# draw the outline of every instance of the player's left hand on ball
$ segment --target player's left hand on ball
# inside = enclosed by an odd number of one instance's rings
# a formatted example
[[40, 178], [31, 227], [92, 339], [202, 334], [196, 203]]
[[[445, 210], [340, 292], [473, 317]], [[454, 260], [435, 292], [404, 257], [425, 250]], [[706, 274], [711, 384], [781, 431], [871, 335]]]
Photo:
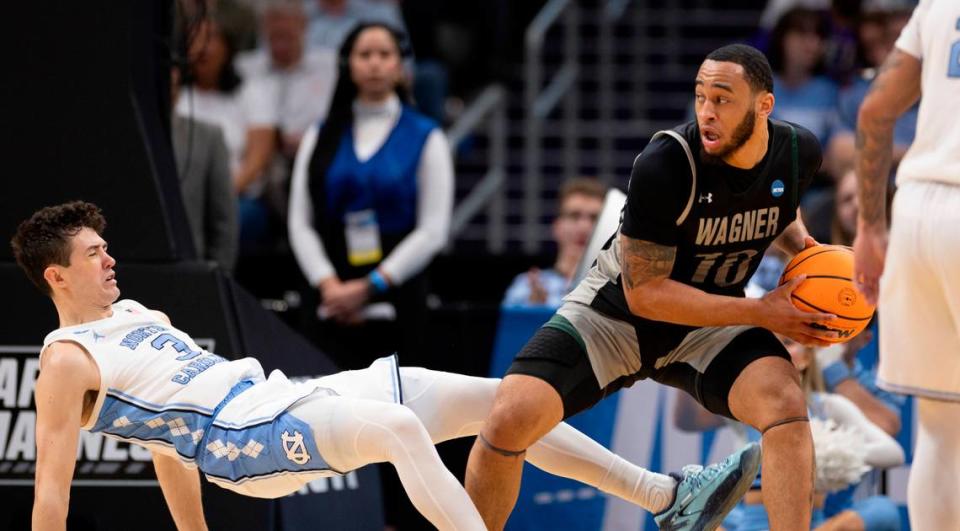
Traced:
[[806, 275], [800, 275], [769, 292], [760, 299], [764, 306], [761, 314], [762, 318], [761, 326], [770, 330], [788, 337], [806, 346], [829, 346], [827, 339], [836, 339], [837, 331], [827, 330], [816, 325], [835, 319], [835, 314], [808, 312], [798, 309], [791, 300], [791, 294], [805, 279]]
[[871, 229], [860, 227], [853, 246], [854, 252], [854, 282], [856, 287], [867, 299], [872, 305], [877, 303], [879, 292], [879, 280], [883, 272], [888, 238], [886, 229]]

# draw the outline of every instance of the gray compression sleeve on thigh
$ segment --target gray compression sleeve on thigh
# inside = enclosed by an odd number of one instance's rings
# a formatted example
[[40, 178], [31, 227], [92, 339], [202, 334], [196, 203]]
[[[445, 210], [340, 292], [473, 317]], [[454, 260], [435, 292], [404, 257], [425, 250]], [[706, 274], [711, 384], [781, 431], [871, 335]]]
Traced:
[[503, 449], [496, 446], [489, 442], [484, 436], [481, 431], [478, 435], [479, 440], [489, 449], [494, 452], [502, 456], [507, 457], [521, 457], [526, 454], [526, 450], [514, 451]]
[[791, 417], [777, 421], [776, 421], [769, 425], [761, 431], [761, 435], [765, 434], [768, 431], [773, 428], [786, 424], [796, 422], [809, 422], [809, 418], [805, 416], [798, 416], [796, 417]]

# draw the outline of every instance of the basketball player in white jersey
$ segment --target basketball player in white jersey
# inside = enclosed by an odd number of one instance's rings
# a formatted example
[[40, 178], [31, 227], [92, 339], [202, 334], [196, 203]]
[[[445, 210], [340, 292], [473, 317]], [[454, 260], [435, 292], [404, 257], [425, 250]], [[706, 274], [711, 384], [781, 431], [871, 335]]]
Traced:
[[[880, 363], [877, 383], [886, 390], [917, 396], [919, 427], [908, 490], [908, 506], [913, 530], [960, 529], [960, 227], [960, 127], [957, 110], [960, 99], [960, 3], [956, 0], [921, 0], [862, 104], [858, 119], [856, 167], [859, 181], [859, 207], [858, 234], [854, 245], [857, 283], [862, 291], [874, 302], [879, 298], [880, 332]], [[897, 170], [897, 186], [889, 235], [886, 222], [885, 203], [895, 120], [921, 97], [916, 137]]]
[[[291, 493], [314, 478], [345, 472], [374, 462], [392, 462], [415, 507], [439, 529], [484, 530], [482, 519], [458, 481], [442, 464], [432, 444], [445, 440], [477, 434], [491, 406], [498, 381], [414, 368], [397, 368], [395, 358], [382, 358], [366, 369], [295, 383], [276, 370], [266, 379], [260, 365], [253, 357], [230, 361], [200, 348], [187, 334], [173, 327], [166, 316], [129, 299], [116, 302], [119, 296], [112, 258], [101, 235], [106, 223], [96, 205], [77, 202], [42, 209], [20, 225], [12, 243], [15, 257], [33, 283], [54, 300], [61, 326], [45, 338], [35, 395], [37, 408], [37, 459], [33, 529], [64, 529], [80, 429], [98, 432], [151, 449], [160, 486], [178, 529], [205, 529], [197, 468], [212, 482], [245, 495], [272, 498]], [[759, 448], [753, 444], [717, 465], [698, 470], [685, 468], [683, 477], [651, 473], [627, 462], [563, 423], [530, 449], [526, 460], [549, 472], [581, 481], [653, 511], [678, 504], [675, 494], [679, 480], [690, 498], [712, 508], [733, 505], [744, 482], [749, 483], [759, 465]], [[698, 522], [697, 514], [689, 514], [688, 522]]]

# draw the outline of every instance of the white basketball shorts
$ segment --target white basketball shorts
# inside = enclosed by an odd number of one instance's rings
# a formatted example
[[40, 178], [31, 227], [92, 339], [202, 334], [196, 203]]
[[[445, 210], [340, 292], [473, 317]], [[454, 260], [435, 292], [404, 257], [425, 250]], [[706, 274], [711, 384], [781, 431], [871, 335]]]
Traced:
[[880, 284], [879, 319], [880, 359], [878, 385], [889, 391], [940, 400], [960, 401], [960, 186], [926, 181], [910, 181], [903, 184], [895, 195], [892, 224], [884, 271]]

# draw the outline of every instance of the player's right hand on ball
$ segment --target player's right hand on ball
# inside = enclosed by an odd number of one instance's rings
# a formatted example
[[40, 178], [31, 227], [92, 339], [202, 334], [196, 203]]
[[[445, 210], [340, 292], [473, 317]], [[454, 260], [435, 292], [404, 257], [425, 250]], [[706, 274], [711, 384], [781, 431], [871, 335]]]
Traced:
[[828, 346], [832, 344], [824, 339], [835, 339], [839, 334], [835, 331], [818, 328], [817, 325], [836, 318], [836, 316], [828, 313], [816, 313], [800, 310], [792, 303], [791, 295], [807, 276], [800, 275], [769, 292], [761, 298], [760, 326], [772, 331], [786, 336], [806, 346]]

